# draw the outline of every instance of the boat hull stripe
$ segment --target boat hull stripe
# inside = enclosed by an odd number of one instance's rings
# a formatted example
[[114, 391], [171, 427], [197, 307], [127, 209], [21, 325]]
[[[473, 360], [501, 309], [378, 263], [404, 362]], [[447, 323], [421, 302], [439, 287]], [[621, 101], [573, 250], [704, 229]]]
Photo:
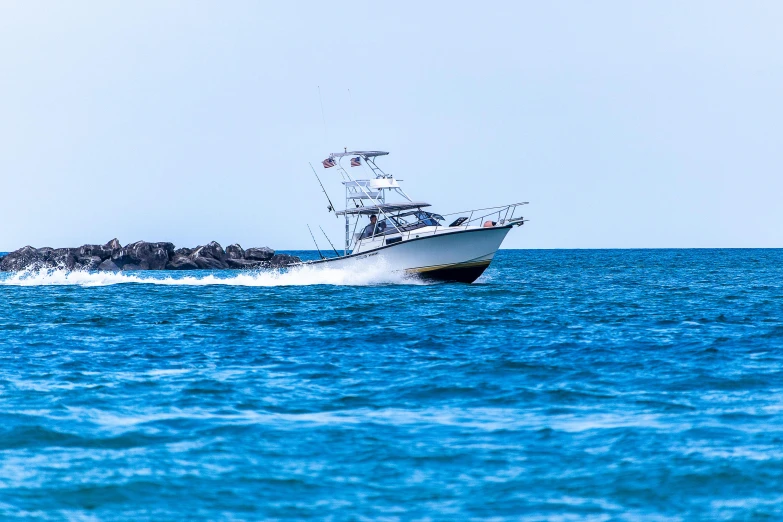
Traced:
[[482, 275], [491, 262], [484, 260], [483, 262], [467, 263], [463, 263], [452, 265], [445, 265], [441, 267], [428, 267], [428, 269], [409, 270], [408, 273], [416, 273], [417, 277], [424, 279], [448, 282], [472, 283]]

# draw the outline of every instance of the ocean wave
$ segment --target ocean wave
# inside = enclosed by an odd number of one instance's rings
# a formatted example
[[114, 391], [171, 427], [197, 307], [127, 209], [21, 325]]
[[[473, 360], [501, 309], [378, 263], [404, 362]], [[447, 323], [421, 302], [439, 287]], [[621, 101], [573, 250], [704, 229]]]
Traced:
[[346, 268], [339, 269], [322, 266], [299, 266], [282, 270], [265, 270], [218, 272], [200, 271], [196, 274], [189, 272], [112, 272], [72, 271], [57, 269], [44, 269], [0, 274], [0, 286], [70, 286], [97, 287], [131, 283], [155, 285], [184, 286], [207, 286], [212, 285], [258, 287], [329, 285], [340, 286], [363, 286], [397, 284], [417, 285], [426, 283], [413, 275], [388, 270], [383, 262], [379, 262], [375, 264], [363, 266], [361, 270]]

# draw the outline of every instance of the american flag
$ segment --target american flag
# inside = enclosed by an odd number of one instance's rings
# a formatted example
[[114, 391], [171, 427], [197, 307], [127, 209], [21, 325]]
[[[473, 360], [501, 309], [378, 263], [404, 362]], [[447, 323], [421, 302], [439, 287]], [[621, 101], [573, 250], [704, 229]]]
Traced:
[[336, 164], [335, 160], [331, 157], [330, 157], [322, 161], [322, 163], [325, 169], [326, 168], [334, 167]]
[[360, 157], [355, 157], [350, 159], [350, 166], [353, 167], [361, 166], [360, 165]]

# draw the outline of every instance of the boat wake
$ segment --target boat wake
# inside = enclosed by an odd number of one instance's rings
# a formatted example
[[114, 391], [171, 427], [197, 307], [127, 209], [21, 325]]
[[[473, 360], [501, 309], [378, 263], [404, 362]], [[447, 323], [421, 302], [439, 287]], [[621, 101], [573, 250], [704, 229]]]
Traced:
[[212, 285], [262, 287], [325, 285], [344, 286], [364, 286], [398, 284], [415, 285], [428, 284], [415, 276], [387, 270], [382, 264], [371, 266], [363, 266], [361, 271], [356, 270], [309, 266], [296, 267], [285, 270], [228, 271], [166, 272], [149, 271], [143, 272], [98, 272], [58, 270], [50, 269], [0, 274], [0, 286], [71, 286], [97, 287], [131, 283], [155, 285], [182, 286], [207, 286]]

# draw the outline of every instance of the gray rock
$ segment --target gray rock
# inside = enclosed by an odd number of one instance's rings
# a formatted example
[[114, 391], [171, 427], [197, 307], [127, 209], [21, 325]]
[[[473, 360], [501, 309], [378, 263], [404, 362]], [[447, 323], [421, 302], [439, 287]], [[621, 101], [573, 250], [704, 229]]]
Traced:
[[228, 264], [224, 261], [218, 259], [214, 259], [209, 257], [193, 257], [193, 254], [190, 259], [201, 269], [224, 269], [228, 268]]
[[107, 245], [93, 245], [87, 244], [80, 247], [78, 254], [81, 257], [89, 257], [96, 256], [103, 260], [110, 258], [114, 250]]
[[3, 257], [0, 261], [0, 271], [20, 271], [29, 268], [33, 268], [44, 263], [44, 256], [37, 250], [29, 245], [10, 253]]
[[169, 242], [156, 242], [149, 244], [154, 248], [159, 249], [163, 249], [168, 257], [174, 256], [175, 250], [173, 243]]
[[133, 260], [141, 260], [151, 254], [152, 246], [150, 243], [143, 241], [138, 241], [127, 245], [120, 250], [121, 256]]
[[232, 244], [225, 248], [226, 259], [240, 260], [245, 257], [245, 252], [239, 244]]
[[202, 258], [209, 258], [217, 260], [221, 260], [225, 258], [225, 252], [219, 243], [212, 241], [206, 245], [197, 247], [190, 255], [191, 259]]
[[97, 270], [104, 271], [119, 271], [120, 269], [111, 259], [107, 259], [100, 263], [100, 264], [97, 268]]
[[119, 267], [122, 268], [123, 265], [133, 263], [132, 255], [132, 251], [125, 248], [121, 248], [121, 249], [114, 251], [110, 259]]
[[180, 254], [175, 254], [173, 258], [167, 263], [166, 268], [168, 270], [194, 270], [200, 267], [192, 260], [188, 257]]
[[57, 257], [61, 257], [69, 255], [78, 255], [79, 251], [79, 248], [56, 248], [51, 250], [51, 255]]
[[272, 268], [280, 268], [289, 266], [301, 262], [301, 260], [299, 257], [286, 254], [275, 254], [268, 262], [268, 266]]
[[245, 269], [262, 268], [267, 266], [267, 262], [263, 261], [258, 261], [243, 259], [229, 259], [231, 258], [225, 260], [225, 262], [229, 268], [236, 269]]
[[219, 243], [213, 241], [206, 245], [197, 247], [188, 257], [201, 269], [223, 269], [228, 268], [228, 264], [224, 260], [226, 256], [225, 252]]
[[149, 269], [154, 270], [164, 270], [166, 267], [169, 260], [169, 256], [168, 251], [163, 248], [157, 248], [153, 250], [152, 255], [148, 261]]
[[56, 268], [54, 269], [115, 271], [124, 270], [182, 270], [205, 269], [217, 270], [221, 269], [278, 268], [300, 262], [299, 257], [283, 254], [275, 255], [274, 250], [266, 247], [243, 250], [239, 244], [231, 245], [224, 251], [220, 244], [214, 241], [194, 249], [185, 248], [175, 249], [171, 242], [159, 242], [151, 243], [140, 241], [122, 247], [116, 238], [104, 245], [87, 244], [77, 248], [57, 248], [45, 247], [37, 249], [28, 246], [0, 257], [0, 271], [19, 271], [27, 269]]
[[56, 249], [46, 249], [47, 253], [45, 256], [45, 266], [53, 268], [71, 270], [76, 268], [77, 261], [79, 250], [78, 248], [58, 248]]
[[[77, 264], [79, 267], [79, 269], [86, 270], [96, 270], [101, 265], [102, 261], [101, 257], [95, 256], [90, 256], [86, 257], [81, 257], [77, 258]], [[109, 262], [111, 261], [107, 259]]]
[[250, 248], [244, 251], [244, 258], [247, 259], [261, 261], [267, 261], [271, 259], [275, 255], [275, 251], [267, 247], [261, 247], [259, 248]]
[[160, 270], [165, 269], [171, 255], [174, 255], [174, 244], [166, 242], [151, 243], [139, 241], [128, 245], [119, 250], [114, 251], [111, 257], [112, 261], [123, 270]]

